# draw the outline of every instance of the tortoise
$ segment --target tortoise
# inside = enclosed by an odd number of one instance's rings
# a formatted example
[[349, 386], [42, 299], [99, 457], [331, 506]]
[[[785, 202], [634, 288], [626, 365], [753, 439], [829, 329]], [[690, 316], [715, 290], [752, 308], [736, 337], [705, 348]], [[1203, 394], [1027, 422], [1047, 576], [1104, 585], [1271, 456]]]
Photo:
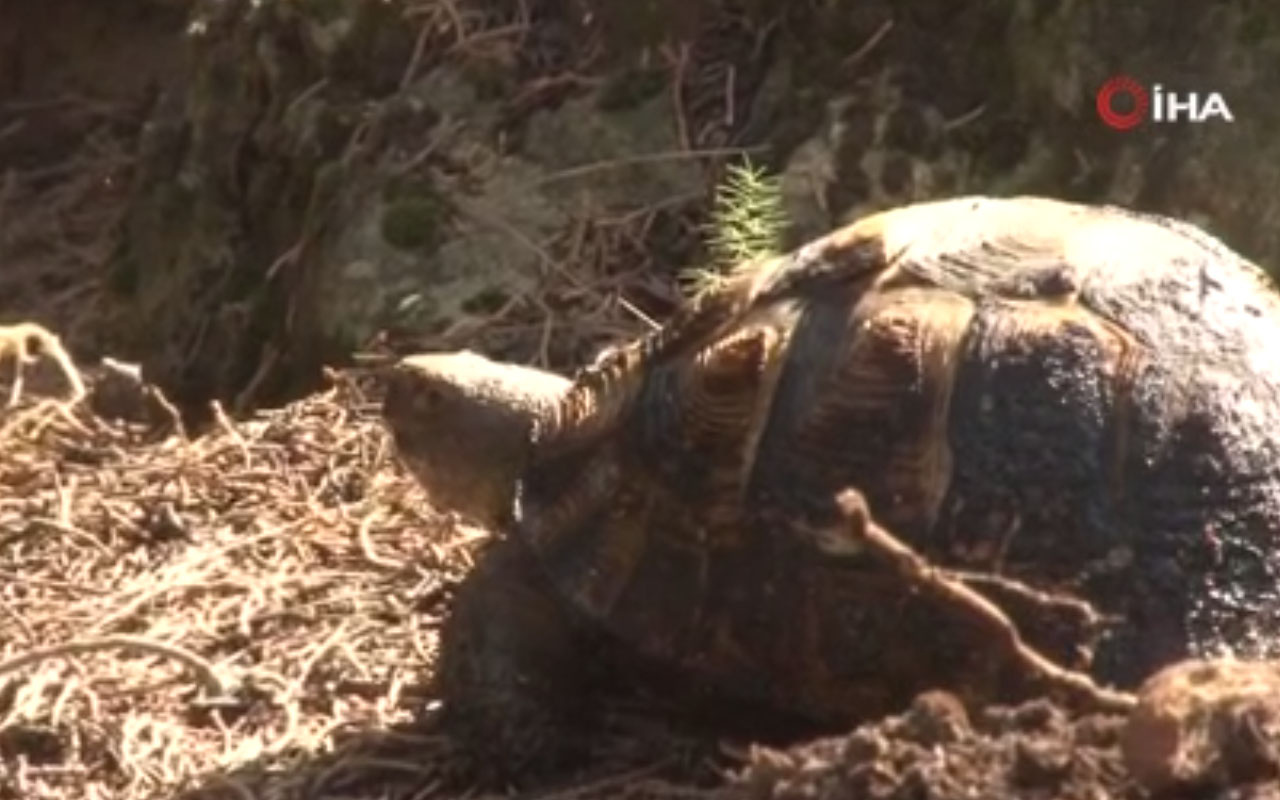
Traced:
[[845, 488], [860, 491], [874, 520], [935, 564], [965, 574], [997, 576], [1050, 597], [1078, 598], [1101, 615], [1087, 626], [1050, 604], [1019, 603], [1025, 593], [988, 590], [1033, 644], [1106, 685], [1132, 687], [1165, 663], [1224, 650], [1262, 657], [1280, 648], [1271, 633], [1280, 615], [1280, 302], [1262, 269], [1192, 223], [1112, 205], [1085, 205], [1044, 197], [961, 196], [879, 211], [786, 253], [744, 266], [681, 306], [663, 328], [611, 351], [570, 378], [465, 351], [407, 356], [390, 369], [383, 412], [398, 454], [433, 501], [500, 533], [461, 586], [443, 630], [438, 677], [451, 729], [480, 760], [512, 776], [557, 761], [591, 704], [585, 696], [601, 641], [719, 695], [835, 728], [903, 708], [919, 691], [948, 687], [969, 698], [1016, 699], [1035, 689], [984, 651], [978, 632], [830, 535], [844, 520], [837, 499]]

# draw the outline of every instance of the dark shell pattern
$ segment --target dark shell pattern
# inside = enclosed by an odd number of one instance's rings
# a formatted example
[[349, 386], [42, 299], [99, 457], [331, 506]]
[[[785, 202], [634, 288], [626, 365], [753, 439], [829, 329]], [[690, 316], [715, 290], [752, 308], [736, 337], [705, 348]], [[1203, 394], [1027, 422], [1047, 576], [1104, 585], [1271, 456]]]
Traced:
[[937, 565], [1009, 577], [1040, 590], [1085, 599], [1108, 617], [1106, 628], [1090, 639], [1038, 611], [1004, 604], [1033, 644], [1108, 683], [1130, 687], [1157, 666], [1187, 654], [1275, 655], [1280, 610], [1280, 302], [1261, 270], [1191, 224], [1120, 209], [1033, 198], [964, 198], [908, 206], [859, 221], [788, 254], [756, 265], [692, 301], [666, 328], [584, 371], [555, 419], [537, 429], [534, 461], [518, 488], [517, 526], [568, 603], [646, 656], [684, 668], [732, 689], [822, 718], [874, 713], [925, 687], [1002, 678], [964, 624], [904, 588], [862, 557], [825, 554], [806, 531], [837, 523], [835, 495], [850, 485], [862, 490], [876, 519]]

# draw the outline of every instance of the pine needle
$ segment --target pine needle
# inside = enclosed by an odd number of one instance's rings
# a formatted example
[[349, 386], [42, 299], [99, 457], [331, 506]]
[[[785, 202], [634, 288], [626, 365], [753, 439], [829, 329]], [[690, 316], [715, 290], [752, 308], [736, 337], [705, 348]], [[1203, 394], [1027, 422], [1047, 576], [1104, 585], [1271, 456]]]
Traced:
[[687, 293], [694, 295], [716, 287], [728, 276], [753, 267], [762, 260], [779, 254], [783, 248], [782, 237], [788, 223], [779, 178], [745, 160], [740, 164], [729, 165], [725, 178], [717, 188], [712, 211], [712, 219], [707, 228], [707, 243], [711, 263], [683, 270], [681, 280]]

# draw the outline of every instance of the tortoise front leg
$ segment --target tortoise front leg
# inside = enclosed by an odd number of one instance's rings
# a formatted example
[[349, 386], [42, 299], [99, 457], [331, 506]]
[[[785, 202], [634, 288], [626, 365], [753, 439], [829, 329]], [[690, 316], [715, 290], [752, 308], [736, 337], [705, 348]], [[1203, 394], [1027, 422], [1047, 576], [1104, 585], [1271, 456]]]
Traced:
[[443, 721], [447, 731], [466, 751], [482, 780], [517, 786], [549, 776], [583, 755], [586, 698], [591, 680], [589, 638], [558, 601], [530, 553], [516, 542], [497, 542], [463, 582], [442, 632], [437, 682], [445, 703]]

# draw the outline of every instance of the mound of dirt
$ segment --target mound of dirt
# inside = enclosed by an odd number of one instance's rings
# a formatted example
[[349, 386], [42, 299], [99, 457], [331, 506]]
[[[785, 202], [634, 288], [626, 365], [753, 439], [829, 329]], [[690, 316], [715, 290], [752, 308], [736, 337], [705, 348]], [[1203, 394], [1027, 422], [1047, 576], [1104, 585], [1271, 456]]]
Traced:
[[787, 751], [760, 751], [742, 776], [744, 797], [758, 798], [830, 800], [837, 798], [1018, 798], [1138, 798], [1147, 796], [1128, 775], [1118, 745], [1125, 721], [1122, 715], [1096, 715], [1073, 719], [1047, 700], [1016, 707], [988, 708], [971, 720], [961, 705], [947, 694], [927, 694], [921, 696], [905, 714], [862, 728], [848, 736], [820, 741]]
[[1277, 720], [1280, 704], [1275, 667], [1250, 664], [1209, 664], [1190, 662], [1166, 670], [1143, 687], [1139, 708], [1129, 716], [1115, 713], [1072, 716], [1046, 699], [1014, 707], [987, 707], [970, 718], [957, 700], [943, 693], [922, 694], [907, 712], [840, 737], [803, 745], [784, 751], [757, 751], [732, 792], [733, 797], [779, 800], [950, 798], [1198, 798], [1270, 798], [1280, 796]]
[[[286, 409], [238, 423], [221, 416], [215, 432], [196, 440], [183, 437], [178, 418], [151, 406], [129, 406], [126, 373], [86, 375], [91, 401], [74, 407], [29, 394], [18, 407], [0, 414], [0, 798], [169, 797], [181, 789], [242, 787], [283, 796], [342, 796], [348, 777], [341, 760], [306, 767], [352, 733], [384, 739], [393, 725], [413, 719], [427, 702], [434, 633], [452, 579], [468, 567], [470, 550], [480, 535], [432, 512], [396, 466], [358, 385], [347, 380]], [[373, 771], [400, 779], [430, 774], [438, 744], [424, 738], [405, 763], [386, 762]], [[111, 408], [116, 420], [96, 415], [91, 408]]]

